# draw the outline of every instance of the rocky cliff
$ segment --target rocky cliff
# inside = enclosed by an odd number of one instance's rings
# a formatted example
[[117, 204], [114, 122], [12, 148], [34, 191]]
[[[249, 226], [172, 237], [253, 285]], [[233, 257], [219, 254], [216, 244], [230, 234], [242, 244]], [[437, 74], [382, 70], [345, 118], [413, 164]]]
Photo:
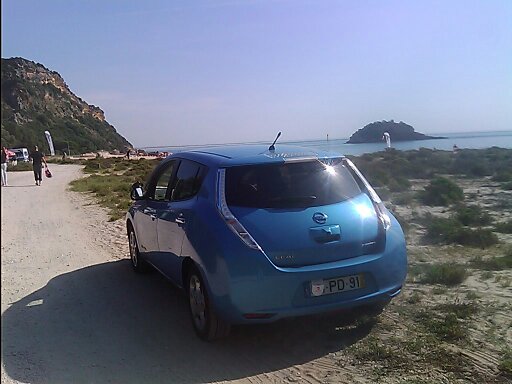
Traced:
[[428, 136], [415, 131], [413, 127], [401, 121], [402, 122], [397, 123], [392, 120], [389, 121], [373, 122], [360, 129], [353, 134], [347, 142], [351, 144], [382, 142], [383, 133], [387, 131], [390, 135], [391, 141], [405, 141], [416, 140], [439, 139], [443, 137]]
[[101, 150], [124, 149], [132, 145], [113, 128], [105, 119], [104, 112], [98, 107], [87, 103], [73, 93], [60, 75], [56, 72], [48, 69], [42, 65], [22, 58], [2, 59], [1, 68], [1, 131], [2, 145], [9, 147], [31, 147], [38, 144], [41, 148], [47, 148], [44, 130], [50, 130], [57, 153], [69, 146], [74, 153]]

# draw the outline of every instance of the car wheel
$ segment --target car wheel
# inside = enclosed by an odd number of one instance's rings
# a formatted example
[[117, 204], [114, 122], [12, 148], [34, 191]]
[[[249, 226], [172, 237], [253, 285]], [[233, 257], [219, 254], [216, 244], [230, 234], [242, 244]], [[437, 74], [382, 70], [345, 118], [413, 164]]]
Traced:
[[149, 266], [147, 262], [141, 257], [138, 247], [136, 236], [133, 227], [129, 226], [128, 236], [129, 244], [130, 258], [132, 267], [135, 272], [140, 273], [146, 272], [149, 270]]
[[210, 341], [224, 337], [228, 335], [230, 331], [230, 325], [218, 317], [210, 304], [206, 287], [200, 274], [196, 268], [192, 268], [188, 275], [187, 282], [189, 305], [190, 312], [193, 326], [196, 333], [202, 340]]

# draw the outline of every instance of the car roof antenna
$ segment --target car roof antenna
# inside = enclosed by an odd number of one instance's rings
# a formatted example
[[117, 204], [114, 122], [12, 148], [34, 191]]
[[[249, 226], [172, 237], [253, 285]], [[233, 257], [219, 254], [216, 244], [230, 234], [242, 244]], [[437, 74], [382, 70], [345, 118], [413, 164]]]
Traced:
[[273, 151], [275, 150], [275, 146], [274, 146], [278, 139], [281, 135], [281, 132], [278, 132], [277, 136], [272, 144], [269, 148], [269, 151]]

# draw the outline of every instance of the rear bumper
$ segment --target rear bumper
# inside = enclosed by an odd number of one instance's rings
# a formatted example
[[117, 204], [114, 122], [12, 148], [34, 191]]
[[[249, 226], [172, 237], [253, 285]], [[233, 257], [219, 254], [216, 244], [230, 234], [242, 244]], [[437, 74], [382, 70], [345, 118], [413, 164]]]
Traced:
[[[229, 312], [228, 316], [223, 316], [226, 320], [233, 324], [266, 323], [273, 322], [285, 318], [296, 317], [326, 313], [341, 310], [347, 310], [369, 306], [380, 306], [389, 303], [391, 299], [400, 293], [402, 286], [383, 292], [379, 291], [368, 295], [355, 297], [350, 300], [336, 300], [335, 302], [322, 304], [314, 303], [310, 305], [299, 307], [272, 308], [242, 313], [238, 311]], [[263, 317], [258, 319], [258, 315]], [[246, 316], [250, 316], [248, 319]]]
[[[272, 322], [283, 318], [315, 314], [354, 307], [384, 303], [390, 300], [399, 293], [406, 277], [407, 269], [407, 260], [405, 242], [401, 229], [396, 221], [387, 233], [386, 249], [382, 253], [355, 257], [336, 262], [297, 268], [280, 268], [275, 266], [261, 253], [262, 257], [226, 257], [222, 270], [217, 269], [212, 275], [205, 271], [213, 304], [219, 316], [232, 324]], [[311, 281], [336, 278], [351, 275], [364, 275], [365, 287], [355, 290], [321, 296], [313, 296], [311, 292]]]

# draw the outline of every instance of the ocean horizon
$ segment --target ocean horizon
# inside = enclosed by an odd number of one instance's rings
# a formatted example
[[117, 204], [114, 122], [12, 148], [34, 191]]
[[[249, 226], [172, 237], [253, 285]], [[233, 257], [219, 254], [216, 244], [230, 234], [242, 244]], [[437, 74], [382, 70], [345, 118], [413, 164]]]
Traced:
[[[443, 137], [439, 139], [400, 141], [394, 142], [391, 137], [391, 148], [398, 150], [416, 150], [421, 148], [425, 148], [437, 150], [452, 150], [454, 145], [461, 149], [481, 149], [493, 147], [508, 148], [512, 148], [512, 130], [510, 131], [494, 131], [437, 133], [429, 134], [430, 136]], [[278, 140], [276, 147], [280, 144], [295, 145], [340, 153], [346, 155], [361, 155], [367, 153], [372, 153], [385, 150], [386, 146], [385, 141], [378, 143], [347, 144], [348, 138], [335, 138], [327, 139], [327, 137], [323, 139], [309, 140], [282, 141]], [[175, 152], [200, 148], [206, 148], [227, 145], [260, 144], [271, 144], [271, 142], [261, 142], [248, 142], [226, 143], [206, 144], [175, 146], [139, 147], [148, 150]]]

